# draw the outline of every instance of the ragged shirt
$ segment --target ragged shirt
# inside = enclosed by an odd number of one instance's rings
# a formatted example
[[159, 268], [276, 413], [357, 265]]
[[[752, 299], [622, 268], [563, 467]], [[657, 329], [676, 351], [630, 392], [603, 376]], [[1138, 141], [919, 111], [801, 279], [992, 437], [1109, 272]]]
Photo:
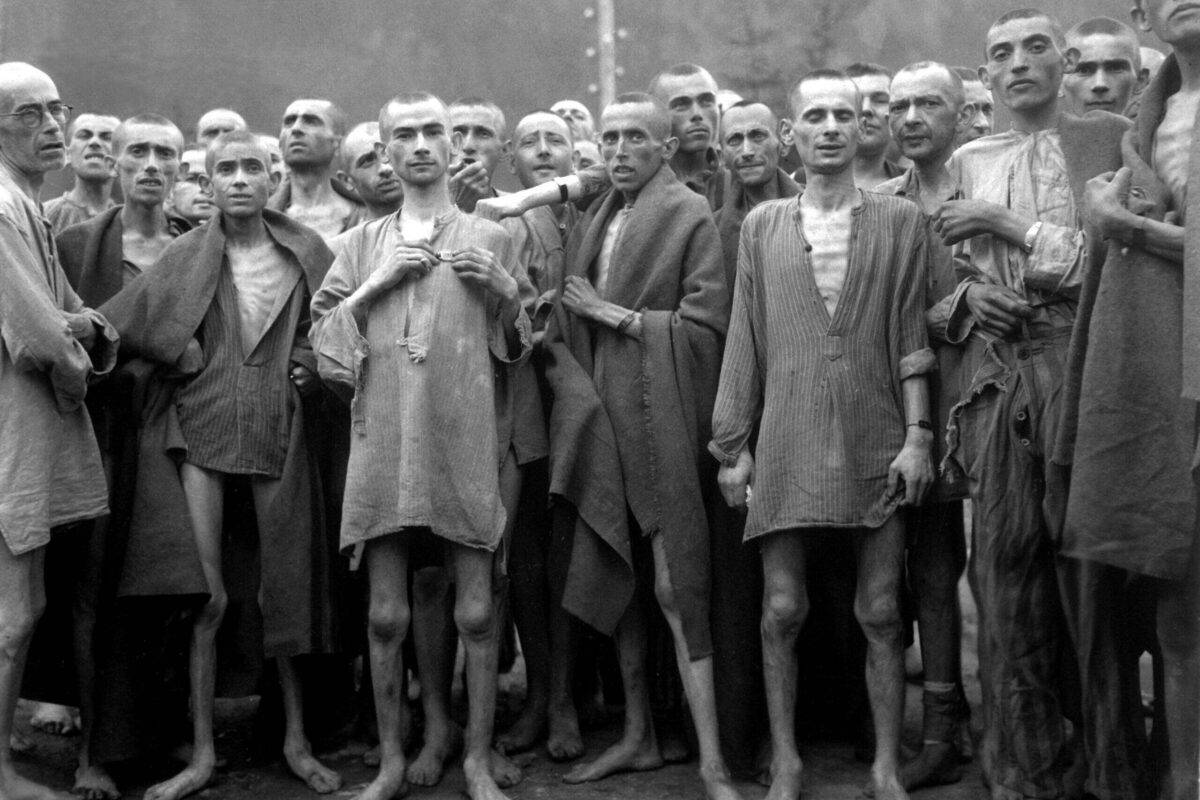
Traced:
[[973, 237], [955, 246], [959, 275], [963, 280], [952, 302], [950, 342], [962, 342], [970, 332], [970, 313], [964, 297], [969, 282], [989, 282], [1010, 288], [1036, 309], [1030, 326], [1070, 327], [1073, 323], [1086, 260], [1086, 243], [1070, 182], [1068, 169], [1057, 128], [1030, 133], [1015, 130], [978, 139], [959, 149], [948, 163], [963, 197], [993, 203], [1042, 223], [1030, 251], [989, 233]]
[[[312, 338], [321, 377], [353, 392], [351, 441], [340, 540], [342, 549], [410, 527], [430, 527], [435, 534], [458, 544], [492, 550], [500, 543], [505, 519], [498, 488], [499, 469], [494, 388], [499, 367], [526, 359], [531, 349], [530, 321], [523, 308], [514, 323], [521, 347], [510, 353], [498, 297], [459, 278], [447, 263], [439, 263], [423, 278], [405, 280], [370, 304], [364, 330], [343, 304], [402, 241], [398, 212], [352, 230], [312, 304]], [[451, 208], [437, 218], [430, 244], [436, 251], [481, 247], [492, 252], [510, 272], [515, 268], [510, 239], [500, 226]]]
[[908, 201], [867, 192], [852, 213], [849, 265], [840, 299], [832, 316], [819, 294], [802, 225], [799, 198], [762, 202], [743, 221], [732, 315], [713, 418], [713, 438], [708, 449], [721, 460], [733, 460], [747, 445], [755, 422], [761, 418], [761, 434], [757, 441], [754, 492], [744, 534], [746, 540], [777, 531], [808, 527], [879, 527], [892, 515], [901, 497], [887, 494], [888, 467], [904, 444], [906, 434], [900, 382], [935, 368], [925, 330], [926, 233], [920, 210]]
[[[12, 555], [27, 553], [50, 542], [50, 528], [107, 513], [107, 489], [92, 425], [84, 401], [89, 380], [112, 369], [117, 355], [117, 334], [98, 312], [86, 308], [70, 287], [58, 261], [52, 228], [36, 203], [19, 189], [4, 167], [0, 166], [0, 309], [0, 445], [0, 537]], [[90, 353], [71, 335], [64, 312], [87, 315], [96, 329], [96, 341]]]

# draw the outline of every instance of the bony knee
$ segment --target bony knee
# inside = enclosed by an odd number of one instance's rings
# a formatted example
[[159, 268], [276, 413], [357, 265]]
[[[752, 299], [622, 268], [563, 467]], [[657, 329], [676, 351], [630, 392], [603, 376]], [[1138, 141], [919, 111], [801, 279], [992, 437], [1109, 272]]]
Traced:
[[456, 626], [461, 637], [474, 641], [478, 641], [493, 635], [494, 617], [494, 610], [490, 602], [478, 601], [460, 601], [456, 605], [454, 612], [454, 618]]
[[666, 615], [673, 616], [677, 616], [679, 612], [676, 591], [668, 579], [659, 579], [655, 581], [654, 590], [656, 600], [659, 606]]
[[903, 633], [902, 622], [898, 604], [890, 601], [880, 601], [875, 603], [863, 604], [855, 604], [855, 616], [869, 642], [901, 642]]
[[29, 598], [24, 602], [13, 603], [0, 610], [0, 642], [20, 644], [28, 640], [32, 635], [41, 616], [45, 609], [45, 600]]
[[206, 629], [219, 627], [228, 607], [228, 595], [223, 591], [211, 592], [209, 597], [198, 613], [196, 620], [198, 626]]
[[764, 637], [790, 636], [797, 634], [808, 614], [808, 603], [805, 597], [782, 592], [772, 592], [767, 595], [764, 601], [761, 626]]
[[402, 602], [373, 602], [368, 613], [368, 635], [373, 640], [383, 642], [392, 642], [402, 640], [407, 634], [410, 622], [410, 611], [408, 605]]

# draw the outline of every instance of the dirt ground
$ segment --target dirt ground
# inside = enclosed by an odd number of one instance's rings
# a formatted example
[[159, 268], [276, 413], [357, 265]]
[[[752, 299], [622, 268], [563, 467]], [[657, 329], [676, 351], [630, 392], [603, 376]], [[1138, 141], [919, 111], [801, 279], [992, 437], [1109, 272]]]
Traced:
[[[669, 766], [653, 772], [618, 776], [593, 784], [568, 786], [560, 780], [571, 765], [553, 763], [541, 749], [519, 759], [525, 768], [525, 779], [507, 793], [514, 800], [631, 800], [643, 798], [687, 798], [691, 800], [702, 797], [693, 762]], [[216, 782], [197, 796], [206, 800], [279, 800], [314, 797], [278, 763], [248, 763], [251, 703], [224, 703], [217, 747], [227, 766], [220, 770]], [[852, 746], [825, 742], [805, 742], [802, 749], [806, 770], [804, 797], [838, 800], [863, 797], [862, 790], [868, 776], [868, 765], [855, 760]], [[57, 737], [34, 730], [28, 725], [29, 707], [23, 703], [19, 713], [18, 729], [35, 743], [35, 750], [18, 758], [19, 770], [54, 787], [66, 788], [71, 785], [76, 737]], [[978, 721], [979, 692], [975, 651], [975, 611], [964, 582], [962, 590], [964, 616], [963, 673], [974, 719]], [[984, 795], [975, 763], [967, 765], [962, 783], [914, 793], [919, 800], [975, 800]], [[344, 754], [327, 762], [343, 775], [344, 785], [336, 797], [351, 797], [375, 775], [356, 755]], [[451, 769], [439, 787], [412, 790], [408, 797], [437, 800], [464, 797], [461, 770]], [[909, 682], [906, 706], [906, 742], [919, 742], [921, 702], [919, 685]], [[619, 715], [605, 726], [585, 733], [589, 758], [620, 736]], [[125, 797], [140, 797], [147, 785], [157, 779], [168, 778], [169, 774], [125, 776]], [[745, 800], [761, 800], [767, 790], [754, 782], [739, 785]], [[521, 682], [519, 660], [516, 675], [503, 677], [501, 686]]]

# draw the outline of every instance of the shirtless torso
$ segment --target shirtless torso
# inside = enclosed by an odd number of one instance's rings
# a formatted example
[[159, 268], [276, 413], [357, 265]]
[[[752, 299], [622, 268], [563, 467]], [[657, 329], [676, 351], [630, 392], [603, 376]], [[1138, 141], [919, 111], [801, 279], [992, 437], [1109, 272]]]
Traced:
[[1170, 189], [1173, 197], [1175, 210], [1180, 216], [1181, 221], [1187, 198], [1187, 184], [1189, 160], [1194, 127], [1200, 107], [1200, 89], [1189, 89], [1185, 87], [1168, 98], [1163, 119], [1156, 131], [1153, 158], [1155, 171]]
[[811, 247], [810, 256], [814, 279], [819, 293], [831, 318], [836, 310], [848, 268], [849, 246], [852, 219], [852, 210], [849, 206], [831, 210], [823, 209], [805, 202], [801, 199], [803, 235]]
[[144, 271], [154, 264], [164, 250], [175, 238], [166, 228], [158, 231], [152, 236], [147, 236], [140, 231], [126, 229], [122, 235], [123, 259], [134, 266], [140, 271]]

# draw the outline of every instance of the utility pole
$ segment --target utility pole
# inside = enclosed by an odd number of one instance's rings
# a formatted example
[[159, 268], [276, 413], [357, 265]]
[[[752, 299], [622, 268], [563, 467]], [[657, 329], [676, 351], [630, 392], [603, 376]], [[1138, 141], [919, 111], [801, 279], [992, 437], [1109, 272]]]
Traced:
[[624, 68], [616, 64], [616, 41], [626, 39], [629, 33], [625, 28], [616, 28], [614, 4], [614, 0], [596, 0], [596, 7], [587, 7], [584, 12], [585, 19], [596, 18], [598, 47], [587, 47], [586, 54], [589, 58], [597, 57], [598, 65], [598, 82], [590, 84], [588, 88], [589, 93], [599, 95], [599, 108], [603, 109], [616, 98], [616, 79], [624, 75]]
[[598, 55], [600, 108], [603, 109], [614, 101], [616, 94], [616, 71], [615, 40], [616, 36], [615, 23], [614, 0], [597, 0], [598, 16], [597, 22], [599, 45]]

